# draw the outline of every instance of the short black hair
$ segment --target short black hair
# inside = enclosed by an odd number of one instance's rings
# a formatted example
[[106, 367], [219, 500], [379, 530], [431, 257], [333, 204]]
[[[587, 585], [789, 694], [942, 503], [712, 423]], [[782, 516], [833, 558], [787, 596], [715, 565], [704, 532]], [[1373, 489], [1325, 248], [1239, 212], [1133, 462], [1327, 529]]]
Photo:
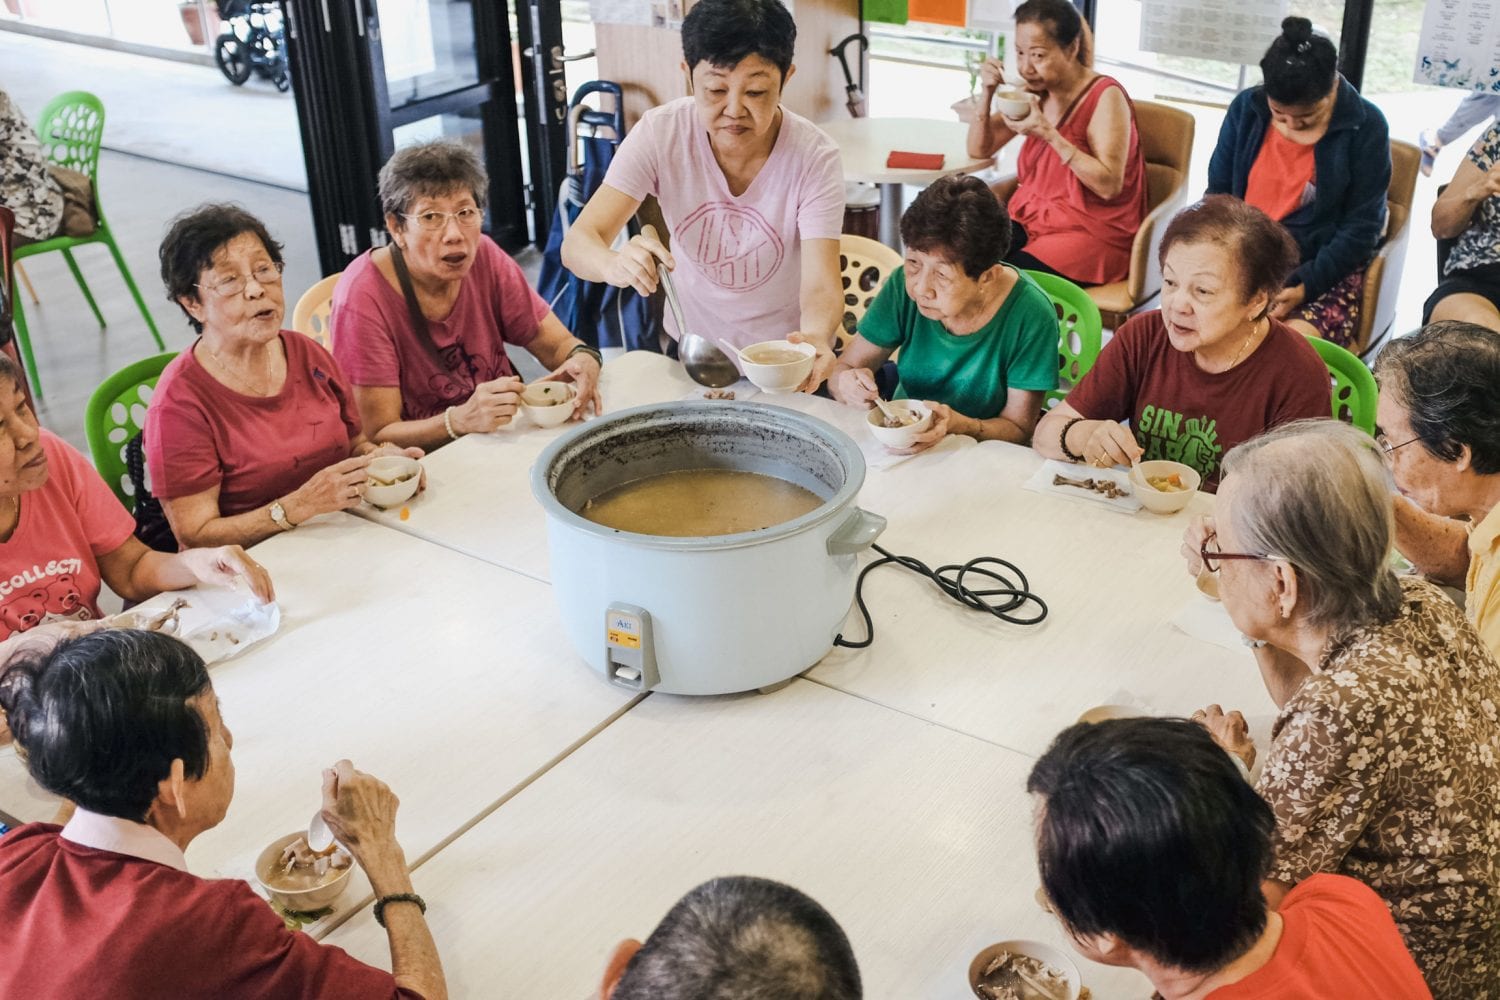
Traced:
[[1232, 195], [1214, 193], [1181, 210], [1169, 223], [1161, 238], [1158, 251], [1158, 264], [1164, 264], [1169, 251], [1176, 244], [1214, 243], [1229, 252], [1233, 268], [1231, 279], [1238, 282], [1242, 299], [1247, 302], [1260, 292], [1274, 298], [1297, 266], [1300, 254], [1296, 241], [1281, 223], [1270, 218], [1264, 211]]
[[863, 993], [854, 953], [842, 929], [823, 907], [795, 888], [767, 879], [732, 875], [711, 880], [690, 891], [667, 914], [629, 964], [613, 995], [613, 1000], [859, 1000]]
[[44, 788], [98, 814], [143, 822], [174, 759], [183, 759], [187, 778], [202, 778], [209, 764], [209, 726], [189, 700], [209, 689], [210, 681], [203, 660], [189, 646], [170, 636], [140, 630], [106, 629], [52, 645], [38, 642], [35, 652], [22, 648], [0, 679], [0, 703], [32, 777]]
[[1382, 390], [1394, 392], [1408, 411], [1412, 430], [1429, 453], [1446, 462], [1456, 461], [1468, 445], [1474, 472], [1487, 475], [1500, 473], [1500, 333], [1476, 324], [1458, 321], [1438, 321], [1409, 336], [1392, 339], [1378, 357], [1374, 372]]
[[975, 279], [1004, 258], [1011, 247], [1011, 223], [1005, 208], [981, 179], [969, 175], [954, 175], [938, 179], [918, 194], [901, 218], [900, 231], [906, 245], [924, 253], [942, 257], [960, 265], [968, 277]]
[[1172, 968], [1202, 974], [1220, 969], [1252, 947], [1266, 928], [1267, 910], [1261, 887], [1272, 862], [1273, 813], [1204, 728], [1187, 720], [1142, 718], [1075, 725], [1063, 731], [1031, 771], [1027, 790], [1041, 797], [1037, 841], [1041, 879], [1056, 913], [1077, 937], [1111, 934]]
[[[263, 222], [241, 207], [231, 204], [204, 204], [178, 216], [172, 221], [159, 249], [161, 275], [169, 300], [181, 306], [179, 298], [199, 299], [197, 283], [203, 271], [212, 267], [214, 254], [235, 238], [245, 233], [254, 234], [261, 242], [272, 261], [278, 265], [283, 263], [282, 244], [273, 239]], [[184, 310], [195, 333], [202, 333], [202, 325]]]
[[1077, 57], [1078, 62], [1085, 66], [1092, 66], [1091, 40], [1078, 8], [1069, 0], [1026, 0], [1014, 9], [1013, 18], [1014, 24], [1032, 23], [1042, 25], [1053, 42], [1060, 48], [1065, 49], [1081, 37]]
[[683, 53], [690, 73], [699, 62], [705, 61], [717, 68], [729, 70], [751, 54], [759, 55], [775, 65], [784, 81], [793, 61], [797, 30], [792, 15], [779, 0], [699, 0], [688, 12], [682, 24]]
[[1337, 73], [1338, 53], [1332, 41], [1325, 36], [1314, 32], [1312, 22], [1305, 17], [1289, 16], [1282, 21], [1282, 33], [1270, 45], [1260, 63], [1266, 96], [1280, 104], [1296, 106], [1311, 104], [1326, 97], [1333, 87]]

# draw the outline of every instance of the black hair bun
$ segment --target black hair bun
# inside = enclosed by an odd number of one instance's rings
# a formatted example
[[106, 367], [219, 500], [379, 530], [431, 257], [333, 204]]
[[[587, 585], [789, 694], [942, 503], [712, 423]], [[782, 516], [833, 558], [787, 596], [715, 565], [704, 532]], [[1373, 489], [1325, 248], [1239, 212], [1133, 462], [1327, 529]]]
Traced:
[[1295, 16], [1288, 16], [1282, 20], [1282, 35], [1286, 42], [1295, 47], [1312, 40], [1313, 33], [1313, 26], [1311, 21], [1305, 17]]

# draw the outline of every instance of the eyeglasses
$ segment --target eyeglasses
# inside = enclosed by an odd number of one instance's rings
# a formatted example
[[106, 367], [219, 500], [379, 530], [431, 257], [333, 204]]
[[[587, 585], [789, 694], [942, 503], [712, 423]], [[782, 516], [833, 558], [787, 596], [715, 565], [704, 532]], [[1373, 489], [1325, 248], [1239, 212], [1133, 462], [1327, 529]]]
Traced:
[[429, 211], [413, 215], [403, 213], [403, 218], [417, 220], [419, 226], [425, 230], [436, 231], [445, 228], [450, 218], [456, 220], [461, 228], [473, 228], [479, 226], [483, 218], [483, 213], [478, 207], [467, 207], [454, 212]]
[[1200, 547], [1200, 557], [1205, 568], [1211, 573], [1217, 573], [1221, 567], [1220, 563], [1224, 560], [1240, 560], [1273, 561], [1281, 557], [1271, 555], [1259, 554], [1224, 552], [1217, 550], [1217, 534], [1209, 534]]
[[1375, 441], [1385, 456], [1389, 458], [1394, 451], [1416, 442], [1420, 440], [1420, 437], [1414, 437], [1399, 444], [1392, 445], [1386, 435], [1382, 432], [1375, 435]]
[[273, 263], [267, 262], [256, 267], [249, 276], [239, 274], [213, 282], [194, 284], [198, 288], [206, 288], [225, 298], [237, 296], [243, 293], [251, 277], [262, 286], [276, 285], [281, 283], [284, 264], [279, 262]]

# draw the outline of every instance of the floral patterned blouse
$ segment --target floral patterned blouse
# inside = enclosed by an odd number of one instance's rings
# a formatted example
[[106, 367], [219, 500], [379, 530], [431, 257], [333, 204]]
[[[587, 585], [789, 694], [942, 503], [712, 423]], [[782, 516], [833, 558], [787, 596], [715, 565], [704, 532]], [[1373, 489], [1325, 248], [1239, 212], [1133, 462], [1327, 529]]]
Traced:
[[[1458, 237], [1444, 268], [1445, 275], [1458, 271], [1500, 262], [1500, 197], [1488, 197], [1477, 207], [1468, 225]], [[1467, 158], [1482, 171], [1487, 171], [1500, 160], [1500, 122], [1490, 128], [1471, 148]]]
[[42, 150], [38, 136], [19, 109], [4, 91], [0, 89], [0, 203], [14, 211], [16, 233], [34, 240], [46, 239], [56, 234], [62, 222], [64, 202], [62, 189], [47, 171], [47, 159]]
[[1500, 666], [1457, 607], [1431, 582], [1405, 577], [1403, 610], [1393, 620], [1348, 631], [1331, 642], [1318, 669], [1289, 700], [1272, 727], [1272, 743], [1257, 787], [1277, 816], [1273, 878], [1293, 885], [1318, 872], [1335, 872], [1363, 880], [1385, 899], [1435, 997], [1500, 1000], [1500, 693]]

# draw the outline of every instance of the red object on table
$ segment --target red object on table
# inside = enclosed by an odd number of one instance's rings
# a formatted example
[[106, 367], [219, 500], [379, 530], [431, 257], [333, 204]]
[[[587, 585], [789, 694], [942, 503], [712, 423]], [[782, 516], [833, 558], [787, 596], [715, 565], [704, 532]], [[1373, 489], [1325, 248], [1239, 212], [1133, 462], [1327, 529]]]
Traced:
[[894, 150], [889, 153], [886, 163], [887, 168], [904, 169], [917, 169], [936, 170], [943, 168], [945, 161], [945, 156], [940, 153], [920, 153]]

